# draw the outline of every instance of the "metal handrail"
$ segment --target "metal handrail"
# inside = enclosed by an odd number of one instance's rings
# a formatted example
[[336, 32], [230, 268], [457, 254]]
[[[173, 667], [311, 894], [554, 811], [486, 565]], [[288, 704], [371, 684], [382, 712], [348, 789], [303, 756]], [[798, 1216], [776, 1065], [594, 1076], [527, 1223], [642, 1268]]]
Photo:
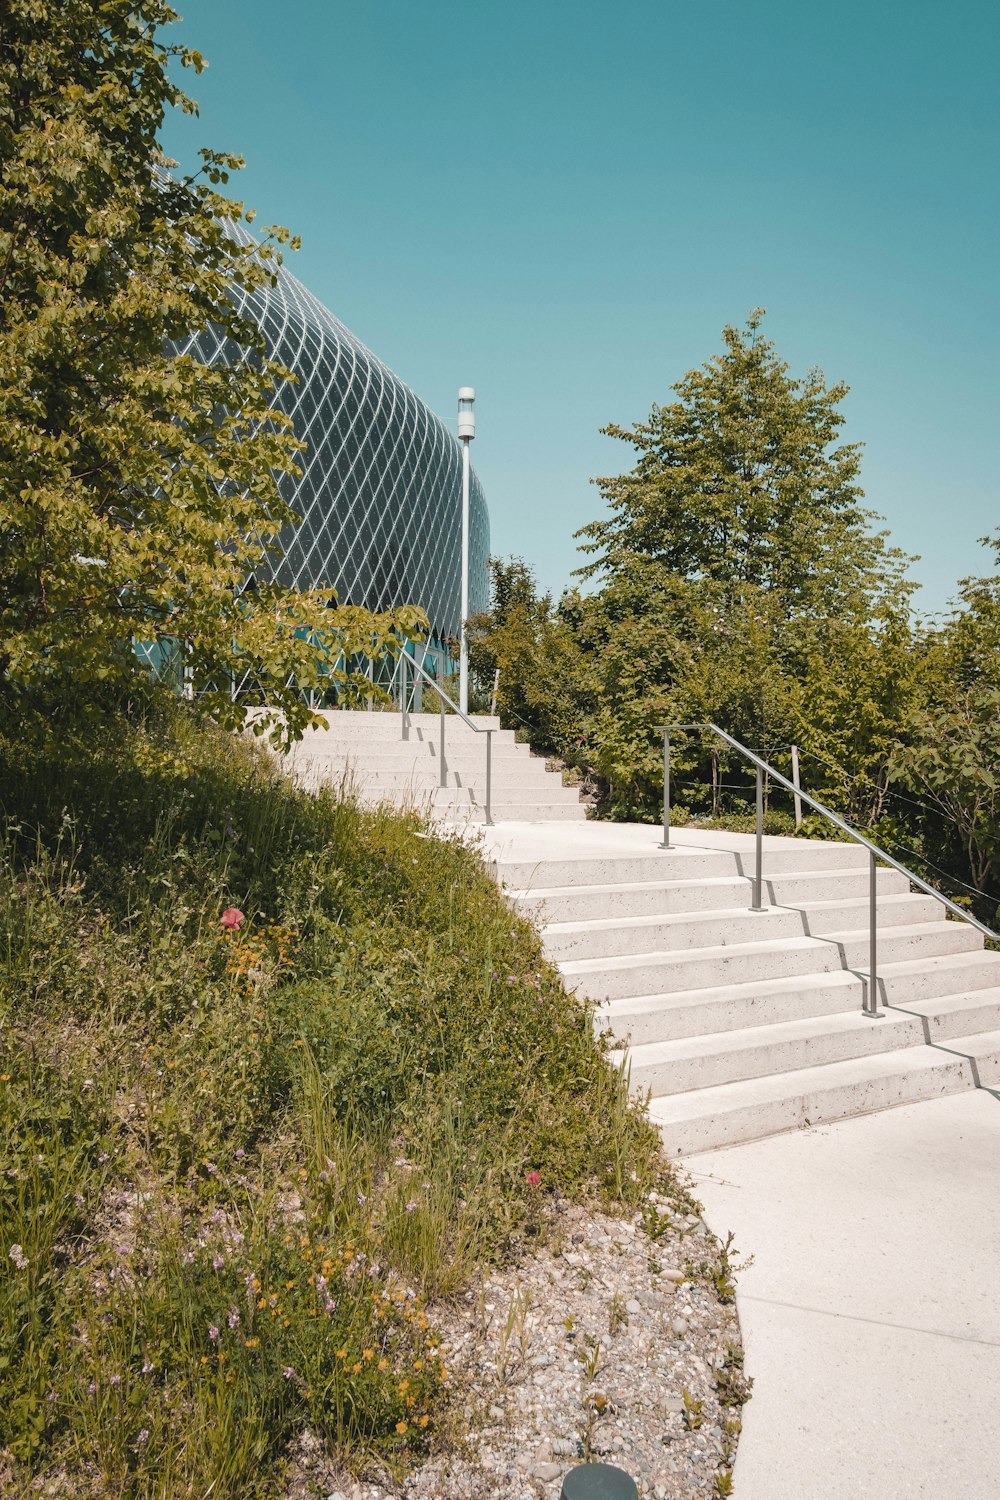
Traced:
[[401, 736], [404, 742], [409, 740], [409, 721], [407, 672], [411, 668], [423, 678], [438, 694], [440, 711], [439, 730], [439, 785], [444, 789], [447, 785], [447, 765], [445, 749], [445, 704], [449, 705], [455, 714], [476, 733], [486, 735], [485, 825], [493, 826], [491, 806], [492, 760], [492, 737], [496, 730], [475, 723], [445, 692], [427, 669], [404, 649], [399, 653], [398, 666], [400, 677]]
[[884, 1013], [878, 1010], [876, 869], [879, 859], [895, 869], [926, 894], [932, 896], [954, 914], [993, 940], [1000, 941], [1000, 935], [959, 906], [874, 843], [826, 806], [804, 791], [732, 736], [713, 723], [656, 726], [664, 737], [664, 754], [663, 849], [671, 851], [670, 834], [670, 735], [685, 731], [711, 731], [756, 767], [756, 827], [754, 893], [751, 910], [762, 911], [763, 815], [763, 779], [764, 773], [798, 797], [849, 837], [866, 848], [870, 857], [869, 914], [869, 970], [862, 1008], [865, 1015], [875, 1018]]

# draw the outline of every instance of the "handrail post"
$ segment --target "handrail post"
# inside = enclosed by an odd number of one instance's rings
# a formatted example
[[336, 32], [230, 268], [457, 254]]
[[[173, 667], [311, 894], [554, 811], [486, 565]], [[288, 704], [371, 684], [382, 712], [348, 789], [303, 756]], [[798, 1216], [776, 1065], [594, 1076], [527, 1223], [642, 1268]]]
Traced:
[[492, 826], [491, 801], [492, 756], [492, 729], [486, 729], [486, 774], [485, 797], [485, 822], [487, 826]]
[[877, 866], [875, 853], [870, 851], [869, 929], [869, 971], [863, 1007], [864, 1013], [871, 1018], [879, 1017], [877, 963]]
[[765, 909], [762, 903], [762, 849], [763, 827], [763, 774], [759, 765], [756, 769], [756, 822], [754, 895], [751, 910], [759, 912]]
[[664, 727], [664, 781], [663, 804], [663, 838], [660, 847], [666, 850], [671, 850], [670, 835], [670, 739], [669, 728]]
[[440, 720], [440, 742], [439, 755], [440, 761], [439, 784], [443, 789], [447, 784], [447, 772], [445, 754], [445, 706], [443, 697], [439, 692]]
[[408, 685], [408, 659], [405, 650], [400, 654], [399, 663], [401, 698], [401, 735], [403, 742], [408, 741], [409, 733], [409, 724], [407, 707]]

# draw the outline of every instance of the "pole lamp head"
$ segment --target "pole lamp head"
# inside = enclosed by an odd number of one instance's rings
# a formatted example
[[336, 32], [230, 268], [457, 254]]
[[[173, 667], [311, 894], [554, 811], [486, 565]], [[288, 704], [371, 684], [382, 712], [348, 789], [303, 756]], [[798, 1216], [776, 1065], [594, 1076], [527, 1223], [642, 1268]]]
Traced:
[[458, 392], [458, 435], [461, 440], [470, 441], [475, 438], [475, 414], [474, 410], [475, 394], [474, 388], [468, 387], [461, 387]]

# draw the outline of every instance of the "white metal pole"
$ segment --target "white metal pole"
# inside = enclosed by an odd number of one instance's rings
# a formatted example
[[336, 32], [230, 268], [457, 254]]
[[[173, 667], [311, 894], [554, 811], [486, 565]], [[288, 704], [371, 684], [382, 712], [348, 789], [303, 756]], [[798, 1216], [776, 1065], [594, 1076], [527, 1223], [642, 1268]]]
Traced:
[[469, 446], [475, 435], [475, 416], [474, 412], [475, 390], [471, 387], [461, 387], [458, 392], [458, 437], [462, 444], [462, 532], [460, 626], [460, 662], [459, 707], [463, 714], [468, 714], [468, 652], [467, 621], [469, 610], [470, 451]]
[[469, 612], [469, 520], [470, 498], [470, 462], [469, 439], [463, 438], [462, 504], [462, 551], [461, 576], [460, 667], [459, 705], [463, 714], [468, 714], [468, 651], [467, 620]]

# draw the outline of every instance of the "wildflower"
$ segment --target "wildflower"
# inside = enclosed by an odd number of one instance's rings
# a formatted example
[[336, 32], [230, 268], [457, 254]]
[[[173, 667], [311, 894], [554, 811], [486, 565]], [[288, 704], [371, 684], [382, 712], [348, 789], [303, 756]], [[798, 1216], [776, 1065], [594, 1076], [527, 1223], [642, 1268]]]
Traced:
[[205, 1160], [207, 1161], [204, 1163], [206, 1172], [211, 1176], [218, 1175], [218, 1166], [213, 1162]]
[[541, 1173], [536, 1170], [532, 1170], [526, 1173], [525, 1180], [529, 1186], [535, 1187], [539, 1186], [541, 1181]]
[[405, 1435], [408, 1430], [408, 1423], [403, 1420], [396, 1422], [395, 1428], [396, 1432], [401, 1435]]
[[236, 907], [228, 907], [223, 913], [220, 919], [220, 924], [224, 930], [231, 931], [237, 931], [245, 919], [244, 913]]
[[97, 1390], [97, 1385], [95, 1381], [91, 1381], [88, 1386], [88, 1393], [92, 1396], [96, 1394]]
[[512, 975], [508, 975], [506, 982], [508, 986], [515, 985], [517, 981], [516, 976]]
[[183, 1265], [190, 1265], [194, 1263], [195, 1257], [194, 1252], [187, 1248], [182, 1254], [181, 1258]]
[[406, 1213], [409, 1214], [417, 1210], [418, 1204], [416, 1200], [411, 1200], [406, 1203], [405, 1208]]
[[244, 1158], [246, 1153], [243, 1147], [239, 1147], [235, 1150], [234, 1155], [236, 1159], [240, 1160]]
[[283, 1376], [286, 1380], [292, 1380], [295, 1376], [294, 1367], [288, 1366], [283, 1368], [282, 1372]]
[[209, 1325], [208, 1331], [210, 1339], [215, 1342], [219, 1339], [219, 1330], [217, 1326], [213, 1324], [214, 1325]]
[[109, 1161], [110, 1157], [108, 1152], [101, 1152], [98, 1157], [98, 1162], [101, 1164], [105, 1164]]
[[150, 1434], [148, 1428], [142, 1428], [137, 1437], [137, 1445], [144, 1445], [149, 1439]]
[[224, 1258], [221, 1253], [216, 1253], [212, 1261], [213, 1268], [216, 1270], [220, 1270], [225, 1264]]
[[320, 1273], [316, 1278], [315, 1284], [318, 1292], [325, 1292], [328, 1284], [326, 1276]]
[[115, 1387], [121, 1384], [121, 1375], [116, 1373], [111, 1376], [109, 1382], [111, 1386]]
[[250, 1348], [254, 1348], [258, 1347], [260, 1342], [259, 1338], [248, 1338], [244, 1340], [245, 1347]]
[[367, 1201], [367, 1197], [364, 1193], [359, 1191], [357, 1194], [357, 1201], [359, 1206], [363, 1206]]
[[377, 1368], [379, 1371], [384, 1372], [389, 1369], [389, 1361], [383, 1357], [378, 1361]]
[[141, 1368], [141, 1372], [144, 1376], [153, 1373], [154, 1367], [151, 1361], [147, 1358], [146, 1358]]
[[9, 1257], [19, 1271], [25, 1270], [29, 1263], [28, 1257], [24, 1254], [22, 1246], [17, 1243], [11, 1246], [9, 1253]]
[[239, 1327], [240, 1323], [240, 1312], [235, 1308], [231, 1308], [227, 1314], [227, 1324], [230, 1329], [235, 1329]]
[[332, 1314], [336, 1307], [336, 1302], [334, 1299], [327, 1297], [324, 1303], [324, 1309], [328, 1314]]

